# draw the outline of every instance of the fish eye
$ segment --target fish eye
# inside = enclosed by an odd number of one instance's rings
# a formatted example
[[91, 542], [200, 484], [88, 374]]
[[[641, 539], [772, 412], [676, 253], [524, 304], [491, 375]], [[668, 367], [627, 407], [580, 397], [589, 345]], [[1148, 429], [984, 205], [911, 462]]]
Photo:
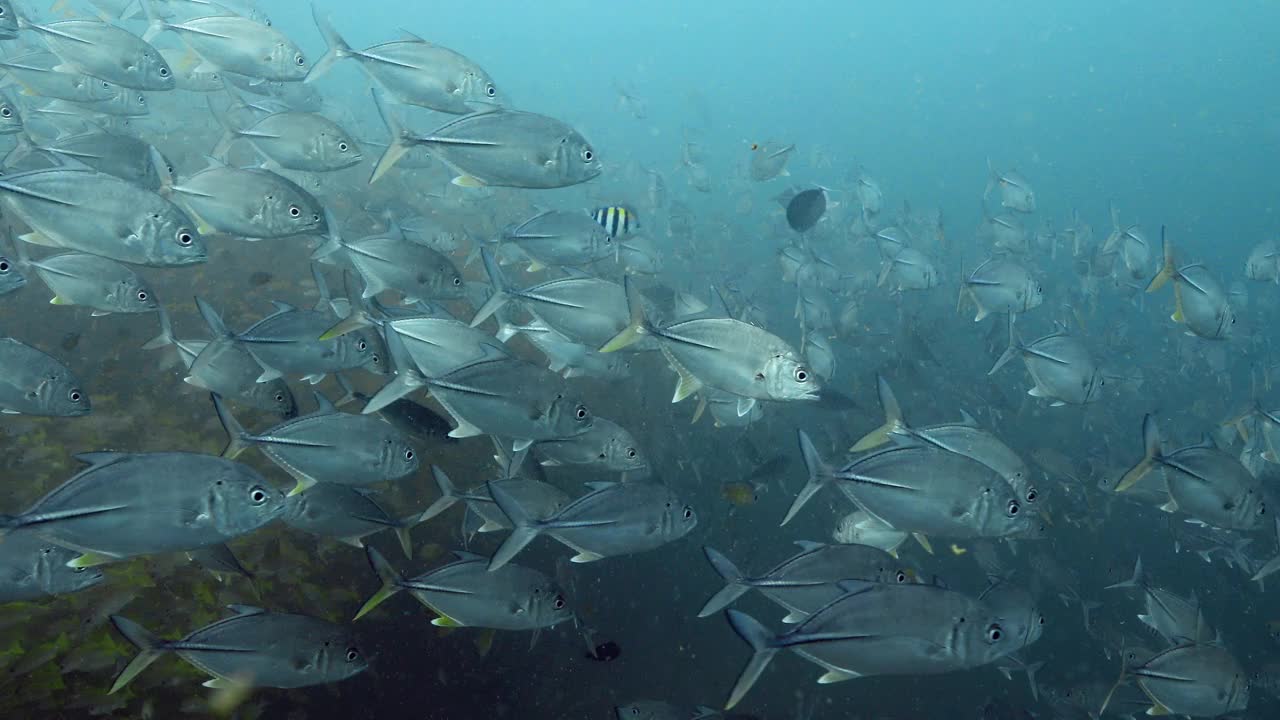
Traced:
[[352, 663], [357, 661], [360, 657], [360, 652], [355, 648], [348, 648], [346, 654], [346, 658], [347, 662]]
[[588, 412], [585, 406], [579, 405], [575, 411], [575, 417], [579, 420], [585, 420], [588, 416]]
[[563, 596], [557, 595], [553, 603], [554, 609], [559, 610], [565, 607], [566, 603]]
[[289, 212], [290, 216], [295, 218], [300, 217], [302, 213], [301, 208], [295, 205], [291, 205], [289, 208]]
[[145, 96], [141, 95], [138, 95], [137, 100], [138, 104], [141, 105], [145, 106], [146, 104], [146, 100]]
[[496, 96], [496, 88], [492, 83], [488, 83], [485, 90], [487, 96], [492, 98]]
[[160, 67], [158, 72], [161, 78], [168, 77], [170, 73], [168, 67]]
[[268, 495], [264, 489], [260, 487], [254, 487], [250, 493], [250, 499], [253, 505], [261, 505], [266, 502]]
[[321, 220], [321, 216], [319, 214], [313, 213], [313, 222], [318, 222]]
[[188, 230], [180, 230], [177, 234], [177, 240], [181, 246], [191, 246], [194, 240], [193, 236]]
[[278, 392], [274, 395], [276, 402], [280, 403], [284, 403], [285, 397], [282, 392]]
[[362, 352], [367, 349], [367, 342], [362, 339], [357, 341], [356, 345], [357, 349]]
[[1020, 505], [1014, 500], [1010, 500], [1007, 507], [1007, 513], [1009, 517], [1014, 517], [1019, 513], [1020, 509]]
[[635, 448], [627, 448], [626, 455], [629, 459], [634, 459], [638, 454]]
[[0, 117], [6, 118], [10, 118], [13, 114], [12, 110], [9, 106], [5, 105], [6, 106], [0, 106]]
[[1026, 494], [1026, 498], [1027, 502], [1035, 502], [1038, 497], [1038, 491], [1034, 488], [1029, 488]]
[[1002, 628], [997, 624], [993, 624], [988, 627], [986, 634], [988, 641], [993, 643], [1000, 641], [1003, 636]]
[[296, 65], [300, 66], [304, 66], [306, 63], [305, 57], [301, 54], [296, 54], [294, 60]]
[[453, 282], [454, 286], [461, 286], [462, 284], [462, 279], [456, 276], [453, 278]]
[[149, 294], [144, 290], [139, 290], [136, 295], [138, 300], [145, 302], [149, 298]]
[[1038, 624], [1042, 626], [1046, 625], [1046, 620], [1044, 616], [1040, 615], [1038, 618]]
[[691, 520], [694, 516], [694, 512], [691, 507], [686, 506], [683, 510], [682, 516], [686, 520]]
[[899, 570], [896, 575], [896, 583], [902, 584], [906, 582], [908, 578], [904, 571]]
[[72, 388], [68, 393], [68, 397], [71, 402], [76, 403], [80, 402], [83, 396], [80, 390]]
[[345, 142], [339, 142], [338, 147], [339, 151], [344, 153], [348, 151], [349, 145]]
[[808, 381], [809, 375], [807, 371], [803, 368], [797, 367], [794, 372], [794, 377], [797, 382], [804, 383]]
[[11, 266], [8, 260], [0, 257], [0, 273], [7, 273], [11, 270]]
[[101, 81], [101, 85], [104, 89], [108, 89], [111, 88], [111, 84], [107, 82], [103, 81], [102, 83]]
[[411, 449], [405, 449], [404, 456], [407, 461], [412, 461], [415, 457], [415, 452]]
[[583, 148], [581, 155], [584, 162], [592, 162], [594, 158], [594, 152], [589, 148]]

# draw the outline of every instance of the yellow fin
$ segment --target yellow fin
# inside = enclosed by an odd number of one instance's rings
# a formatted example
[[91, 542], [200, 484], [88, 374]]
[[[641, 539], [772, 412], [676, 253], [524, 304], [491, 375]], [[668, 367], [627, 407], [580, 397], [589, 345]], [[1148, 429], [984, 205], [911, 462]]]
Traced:
[[863, 452], [887, 443], [889, 440], [888, 434], [895, 428], [895, 422], [889, 421], [865, 435], [849, 448], [849, 452], [854, 453]]
[[72, 305], [73, 303], [59, 296], [56, 295], [49, 300], [49, 304], [58, 305]]
[[379, 590], [362, 606], [352, 620], [358, 620], [379, 605], [389, 597], [395, 593], [395, 588], [391, 586], [384, 586]]
[[926, 535], [919, 533], [912, 533], [913, 536], [917, 541], [929, 554], [933, 555], [934, 551], [932, 546]]
[[950, 549], [953, 554], [957, 556], [963, 555], [967, 553], [967, 549], [956, 544], [952, 543], [950, 546]]
[[469, 175], [461, 175], [452, 179], [452, 184], [460, 187], [475, 188], [485, 187], [485, 183], [479, 179]]
[[67, 566], [73, 568], [85, 568], [94, 567], [114, 562], [118, 559], [98, 553], [91, 552], [87, 552], [67, 562]]
[[702, 382], [677, 363], [673, 363], [672, 366], [676, 371], [678, 375], [678, 382], [673, 395], [672, 403], [676, 403], [681, 401], [693, 394], [702, 388]]
[[478, 652], [481, 657], [487, 657], [492, 647], [497, 630], [490, 628], [486, 628], [476, 636], [474, 643]]
[[1174, 286], [1175, 302], [1175, 310], [1171, 317], [1174, 322], [1182, 324], [1186, 322], [1183, 310], [1182, 289], [1181, 284], [1175, 282]]
[[311, 478], [296, 477], [297, 483], [295, 486], [286, 496], [290, 497], [298, 495], [317, 484], [317, 481]]
[[1152, 716], [1163, 716], [1171, 714], [1171, 710], [1157, 701], [1153, 700], [1153, 705], [1146, 712], [1147, 715]]
[[706, 410], [707, 402], [705, 393], [700, 393], [698, 397], [698, 401], [696, 409], [690, 424], [696, 424]]
[[455, 628], [464, 627], [464, 625], [451, 617], [445, 615], [441, 615], [433, 620], [432, 621], [432, 625], [443, 628]]
[[1125, 474], [1115, 488], [1115, 493], [1121, 493], [1132, 487], [1142, 480], [1153, 468], [1153, 464], [1149, 458], [1143, 460]]
[[546, 269], [546, 266], [540, 262], [536, 260], [531, 260], [526, 271], [530, 273], [539, 272]]

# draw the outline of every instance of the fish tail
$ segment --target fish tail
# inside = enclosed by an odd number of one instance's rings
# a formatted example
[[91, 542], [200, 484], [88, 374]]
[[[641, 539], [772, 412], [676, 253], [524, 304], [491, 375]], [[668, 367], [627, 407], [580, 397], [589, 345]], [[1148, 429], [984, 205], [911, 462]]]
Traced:
[[326, 51], [313, 66], [304, 80], [305, 83], [310, 83], [327, 73], [336, 62], [351, 55], [351, 48], [325, 16], [321, 12], [314, 2], [312, 8], [312, 15], [318, 30], [326, 44]]
[[228, 442], [221, 454], [222, 457], [234, 458], [252, 445], [248, 434], [225, 405], [217, 393], [211, 393], [210, 396], [218, 418], [224, 430], [228, 436]]
[[397, 370], [392, 379], [370, 398], [360, 413], [364, 414], [372, 414], [413, 392], [428, 383], [408, 352], [399, 334], [389, 325], [384, 325], [382, 335], [393, 367]]
[[497, 570], [506, 564], [538, 535], [540, 530], [536, 522], [529, 514], [501, 484], [490, 481], [487, 484], [490, 494], [495, 502], [512, 523], [513, 529], [492, 557], [488, 566], [489, 571]]
[[120, 615], [112, 615], [108, 618], [123, 637], [139, 649], [139, 653], [134, 657], [117, 677], [108, 694], [116, 693], [167, 651], [166, 642], [139, 624]]
[[1140, 588], [1145, 587], [1145, 583], [1143, 567], [1141, 556], [1139, 556], [1136, 561], [1133, 573], [1129, 580], [1124, 581], [1107, 586], [1105, 589], [1134, 588]]
[[488, 248], [481, 248], [480, 253], [486, 272], [493, 289], [493, 293], [488, 299], [477, 311], [470, 323], [470, 327], [476, 327], [504, 306], [510, 301], [509, 286], [496, 259]]
[[157, 306], [157, 310], [161, 330], [160, 334], [150, 340], [141, 346], [144, 350], [155, 349], [174, 344], [174, 336], [172, 330], [170, 316], [165, 308], [162, 304]]
[[906, 427], [899, 404], [887, 380], [882, 375], [877, 376], [879, 400], [886, 419], [883, 424], [865, 435], [850, 448], [850, 452], [862, 452], [886, 443], [889, 439], [888, 434], [897, 429]]
[[631, 345], [640, 340], [643, 336], [651, 333], [653, 328], [645, 315], [643, 305], [639, 291], [631, 281], [630, 276], [624, 276], [624, 284], [630, 316], [630, 324], [598, 350], [603, 353], [616, 351]]
[[431, 472], [441, 496], [421, 514], [417, 518], [417, 523], [424, 522], [440, 514], [457, 503], [460, 499], [458, 492], [445, 472], [439, 467], [432, 465]]
[[725, 556], [709, 546], [704, 546], [703, 550], [707, 559], [715, 570], [727, 584], [708, 600], [698, 614], [698, 617], [706, 617], [720, 611], [740, 597], [750, 588], [742, 582], [743, 577], [738, 568]]
[[753, 653], [740, 675], [725, 706], [725, 710], [732, 709], [752, 687], [779, 649], [774, 639], [767, 629], [752, 617], [742, 612], [730, 609], [726, 611], [726, 617], [733, 631], [749, 644]]
[[1166, 226], [1161, 226], [1161, 239], [1164, 259], [1162, 268], [1155, 277], [1151, 280], [1146, 289], [1148, 293], [1155, 292], [1165, 285], [1168, 281], [1176, 276], [1177, 272], [1173, 246], [1166, 236]]
[[405, 141], [407, 133], [399, 121], [385, 106], [380, 93], [375, 88], [372, 92], [375, 105], [383, 122], [389, 133], [391, 141], [376, 165], [370, 177], [369, 184], [373, 184], [394, 166], [408, 151], [410, 147]]
[[371, 567], [382, 583], [381, 587], [358, 611], [353, 620], [358, 620], [388, 598], [400, 591], [404, 579], [377, 550], [371, 546], [366, 546], [366, 555]]
[[1009, 341], [1008, 346], [989, 371], [987, 375], [991, 376], [1016, 356], [1020, 348], [1020, 343], [1016, 335], [1015, 326], [1016, 315], [1013, 312], [1009, 313], [1008, 326]]
[[1160, 457], [1160, 438], [1157, 425], [1153, 416], [1149, 414], [1144, 417], [1143, 427], [1144, 449], [1144, 456], [1134, 467], [1127, 471], [1115, 488], [1116, 493], [1123, 492], [1140, 482], [1153, 468]]
[[193, 299], [202, 318], [206, 323], [215, 338], [223, 338], [230, 337], [231, 333], [215, 309], [208, 303], [198, 296]]
[[313, 262], [327, 257], [341, 250], [345, 245], [340, 233], [339, 225], [330, 208], [325, 208], [325, 215], [327, 231], [324, 242], [313, 252], [310, 258]]
[[351, 314], [328, 329], [318, 337], [318, 341], [326, 341], [375, 324], [369, 313], [361, 309], [353, 309]]
[[1102, 704], [1095, 716], [1100, 718], [1104, 716], [1106, 710], [1114, 694], [1124, 681], [1127, 669], [1125, 663], [1126, 648], [1123, 645], [1119, 654], [1121, 659], [1121, 671], [1116, 681], [1105, 696]]
[[833, 474], [831, 469], [820, 456], [809, 437], [804, 431], [800, 429], [797, 433], [804, 463], [809, 475], [807, 483], [796, 497], [780, 525], [786, 525], [812, 497], [832, 480]]

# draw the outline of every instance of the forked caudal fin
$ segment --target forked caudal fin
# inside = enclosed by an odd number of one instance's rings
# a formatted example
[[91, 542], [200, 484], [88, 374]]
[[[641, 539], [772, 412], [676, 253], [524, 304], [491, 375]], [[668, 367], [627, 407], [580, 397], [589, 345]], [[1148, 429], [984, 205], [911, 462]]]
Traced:
[[742, 574], [734, 564], [725, 556], [709, 546], [704, 546], [703, 551], [711, 565], [727, 584], [708, 600], [698, 614], [699, 618], [709, 616], [723, 609], [743, 595], [749, 590], [749, 586], [742, 583], [743, 578]]
[[1116, 493], [1124, 492], [1138, 483], [1151, 471], [1160, 458], [1160, 438], [1157, 424], [1153, 416], [1149, 414], [1144, 417], [1143, 426], [1144, 456], [1134, 467], [1127, 471], [1115, 488]]
[[639, 341], [643, 336], [651, 333], [652, 327], [645, 315], [644, 307], [640, 293], [629, 276], [624, 276], [624, 288], [627, 300], [630, 320], [629, 324], [612, 339], [600, 348], [599, 352], [604, 353], [614, 352], [627, 347]]
[[779, 650], [772, 636], [766, 628], [752, 617], [742, 612], [730, 609], [726, 611], [726, 617], [733, 631], [750, 645], [753, 654], [739, 676], [724, 709], [729, 710], [736, 706], [750, 689]]
[[833, 480], [833, 471], [821, 458], [809, 437], [804, 431], [800, 429], [797, 433], [803, 460], [808, 472], [808, 481], [797, 496], [780, 525], [786, 525], [815, 494]]

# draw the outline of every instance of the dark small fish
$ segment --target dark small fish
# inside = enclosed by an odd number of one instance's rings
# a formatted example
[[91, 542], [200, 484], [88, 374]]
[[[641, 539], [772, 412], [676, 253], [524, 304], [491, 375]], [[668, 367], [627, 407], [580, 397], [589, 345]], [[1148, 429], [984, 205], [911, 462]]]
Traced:
[[813, 188], [794, 193], [786, 202], [786, 214], [788, 225], [796, 232], [803, 233], [813, 228], [826, 212], [827, 204], [825, 190], [821, 188]]
[[[447, 443], [455, 443], [459, 440], [448, 435], [452, 429], [450, 422], [430, 408], [410, 399], [401, 398], [379, 409], [376, 413], [401, 432], [414, 437]], [[361, 393], [354, 393], [352, 397], [363, 403], [369, 403], [369, 398]]]
[[585, 656], [589, 659], [599, 662], [610, 662], [618, 658], [621, 652], [620, 646], [615, 641], [607, 641], [594, 646]]
[[260, 287], [270, 282], [274, 279], [274, 275], [272, 273], [264, 271], [255, 271], [249, 277], [249, 282], [252, 287]]

